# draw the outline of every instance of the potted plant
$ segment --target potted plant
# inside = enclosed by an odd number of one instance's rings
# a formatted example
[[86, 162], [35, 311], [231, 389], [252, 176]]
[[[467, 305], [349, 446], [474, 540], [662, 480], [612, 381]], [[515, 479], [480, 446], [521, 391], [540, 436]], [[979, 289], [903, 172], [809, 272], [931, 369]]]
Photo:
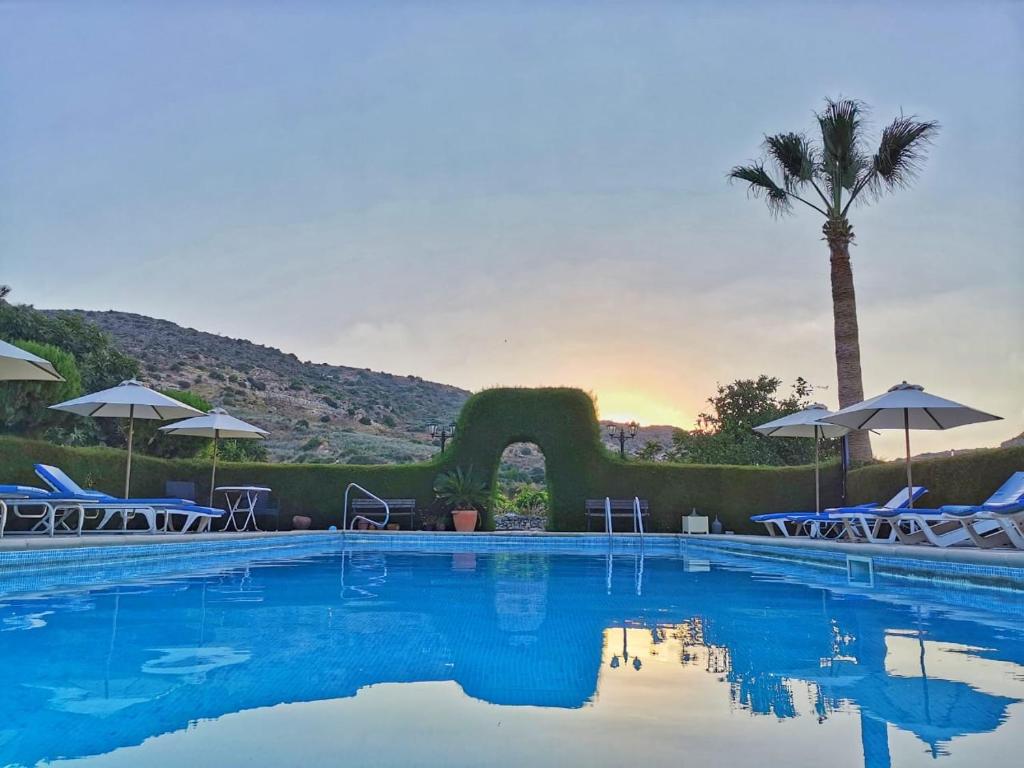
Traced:
[[472, 468], [465, 472], [461, 467], [438, 476], [434, 487], [438, 500], [450, 510], [456, 531], [467, 532], [475, 530], [479, 521], [479, 512], [487, 503], [489, 496], [486, 483], [473, 475]]

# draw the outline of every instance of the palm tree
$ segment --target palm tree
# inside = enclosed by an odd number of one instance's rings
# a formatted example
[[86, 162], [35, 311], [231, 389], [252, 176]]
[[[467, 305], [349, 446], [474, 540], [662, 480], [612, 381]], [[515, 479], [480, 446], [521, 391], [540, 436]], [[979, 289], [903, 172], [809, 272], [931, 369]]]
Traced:
[[[855, 294], [849, 249], [854, 234], [847, 215], [852, 204], [907, 186], [916, 177], [928, 145], [939, 130], [938, 123], [901, 115], [883, 129], [876, 152], [872, 156], [866, 152], [863, 119], [867, 110], [860, 101], [826, 99], [825, 109], [816, 115], [821, 137], [819, 143], [800, 133], [782, 133], [764, 138], [765, 159], [773, 164], [775, 175], [761, 161], [732, 168], [728, 178], [747, 183], [750, 195], [763, 197], [772, 216], [791, 212], [796, 201], [820, 213], [825, 219], [822, 231], [829, 246], [839, 404], [843, 407], [864, 400]], [[863, 462], [873, 458], [867, 432], [856, 432], [850, 436], [851, 460]]]

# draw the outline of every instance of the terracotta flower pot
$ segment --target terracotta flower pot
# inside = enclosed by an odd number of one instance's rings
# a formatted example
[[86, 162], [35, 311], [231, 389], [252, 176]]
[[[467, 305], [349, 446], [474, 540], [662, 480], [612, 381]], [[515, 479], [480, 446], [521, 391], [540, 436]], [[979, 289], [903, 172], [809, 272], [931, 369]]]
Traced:
[[471, 532], [475, 530], [478, 519], [478, 512], [474, 509], [468, 510], [453, 510], [452, 514], [455, 530], [459, 532]]

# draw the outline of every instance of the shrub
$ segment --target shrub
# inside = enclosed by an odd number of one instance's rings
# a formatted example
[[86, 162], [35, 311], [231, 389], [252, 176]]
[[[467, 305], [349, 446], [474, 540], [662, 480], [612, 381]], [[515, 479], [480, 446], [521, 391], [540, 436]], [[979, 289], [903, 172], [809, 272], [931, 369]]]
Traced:
[[211, 370], [208, 375], [210, 379], [217, 381], [225, 381], [226, 379], [224, 374], [216, 370]]
[[363, 416], [358, 420], [360, 424], [367, 426], [372, 425], [372, 420], [367, 416]]
[[459, 467], [454, 470], [443, 473], [435, 480], [434, 488], [438, 500], [449, 510], [461, 509], [459, 510], [474, 509], [483, 512], [491, 497], [486, 481], [474, 475], [472, 468], [465, 470]]

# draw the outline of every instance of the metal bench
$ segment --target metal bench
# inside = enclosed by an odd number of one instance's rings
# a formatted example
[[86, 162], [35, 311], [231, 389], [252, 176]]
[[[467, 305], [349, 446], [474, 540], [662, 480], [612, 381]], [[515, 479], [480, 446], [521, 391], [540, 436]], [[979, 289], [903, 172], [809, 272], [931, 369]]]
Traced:
[[[407, 518], [409, 530], [415, 529], [416, 499], [385, 499], [390, 513], [389, 522], [398, 522], [397, 518]], [[377, 517], [383, 519], [385, 512], [384, 505], [373, 499], [353, 499], [351, 503], [351, 509], [354, 516], [363, 516], [370, 519]]]
[[[613, 528], [616, 519], [627, 519], [635, 529], [634, 513], [634, 499], [610, 499]], [[586, 530], [591, 532], [593, 519], [598, 517], [603, 523], [605, 516], [605, 499], [589, 499], [585, 501]], [[644, 520], [644, 530], [648, 528], [647, 520], [649, 516], [649, 503], [645, 500], [640, 500], [641, 514]]]

